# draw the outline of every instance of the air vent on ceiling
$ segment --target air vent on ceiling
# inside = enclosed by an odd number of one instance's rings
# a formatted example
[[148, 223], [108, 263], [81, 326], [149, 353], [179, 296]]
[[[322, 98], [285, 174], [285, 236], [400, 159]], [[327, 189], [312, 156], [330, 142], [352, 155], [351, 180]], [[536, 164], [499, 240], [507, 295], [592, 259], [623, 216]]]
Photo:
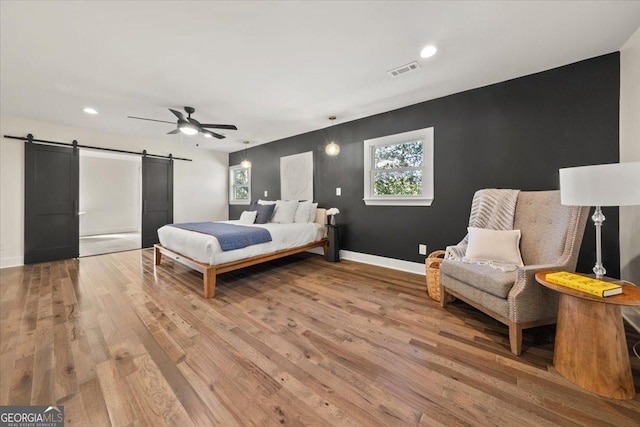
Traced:
[[388, 71], [389, 74], [393, 77], [395, 77], [419, 69], [420, 67], [418, 63], [414, 61], [414, 62], [404, 65]]

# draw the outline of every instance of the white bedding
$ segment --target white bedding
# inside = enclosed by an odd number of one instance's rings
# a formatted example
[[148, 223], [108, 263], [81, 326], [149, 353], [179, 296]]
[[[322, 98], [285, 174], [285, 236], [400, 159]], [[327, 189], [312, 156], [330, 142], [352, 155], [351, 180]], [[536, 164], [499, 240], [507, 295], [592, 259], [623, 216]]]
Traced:
[[[214, 265], [222, 264], [242, 259], [297, 247], [322, 239], [324, 227], [315, 223], [303, 223], [281, 224], [275, 223], [243, 225], [263, 228], [268, 230], [272, 237], [272, 241], [235, 250], [227, 251], [222, 251], [219, 242], [215, 237], [210, 235], [186, 230], [166, 225], [157, 230], [160, 242], [166, 248], [203, 263]], [[222, 222], [233, 224], [241, 224], [236, 220]]]

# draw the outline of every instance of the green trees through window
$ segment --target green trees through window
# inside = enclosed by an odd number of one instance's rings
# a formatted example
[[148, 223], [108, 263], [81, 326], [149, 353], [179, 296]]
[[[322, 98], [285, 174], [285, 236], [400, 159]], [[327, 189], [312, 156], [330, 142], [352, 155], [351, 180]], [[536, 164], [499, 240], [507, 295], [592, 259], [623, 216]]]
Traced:
[[374, 165], [372, 181], [373, 181], [373, 193], [377, 196], [393, 195], [408, 196], [418, 196], [422, 194], [422, 176], [424, 156], [422, 141], [412, 141], [398, 144], [379, 146], [375, 147], [373, 151], [373, 161]]
[[249, 181], [249, 176], [248, 169], [238, 169], [234, 171], [235, 200], [249, 200], [249, 189], [248, 185]]
[[241, 166], [232, 166], [228, 169], [230, 170], [229, 180], [230, 184], [229, 199], [229, 204], [249, 204], [251, 196], [251, 173], [249, 168], [244, 168]]
[[364, 140], [364, 183], [363, 200], [366, 205], [393, 206], [430, 206], [433, 200], [434, 185], [433, 176], [434, 166], [433, 162], [434, 128], [430, 127], [394, 134]]

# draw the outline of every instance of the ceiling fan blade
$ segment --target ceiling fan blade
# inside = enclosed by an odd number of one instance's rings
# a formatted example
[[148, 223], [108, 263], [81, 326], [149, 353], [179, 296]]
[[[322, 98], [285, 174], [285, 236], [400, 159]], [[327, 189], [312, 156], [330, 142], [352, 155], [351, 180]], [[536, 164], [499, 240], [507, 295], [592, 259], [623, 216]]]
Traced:
[[143, 120], [150, 121], [166, 123], [174, 124], [176, 122], [172, 122], [160, 120], [146, 118], [131, 116], [127, 116], [127, 118]]
[[204, 134], [208, 134], [218, 139], [222, 139], [226, 138], [225, 136], [206, 129], [201, 129], [201, 132]]
[[174, 130], [167, 133], [168, 134], [176, 134], [180, 132], [180, 129], [176, 128], [178, 129], [174, 129]]
[[237, 130], [237, 128], [235, 125], [221, 124], [200, 124], [200, 127], [205, 128], [216, 128], [220, 129]]
[[176, 110], [170, 109], [168, 110], [173, 113], [177, 118], [182, 120], [186, 120], [182, 112]]

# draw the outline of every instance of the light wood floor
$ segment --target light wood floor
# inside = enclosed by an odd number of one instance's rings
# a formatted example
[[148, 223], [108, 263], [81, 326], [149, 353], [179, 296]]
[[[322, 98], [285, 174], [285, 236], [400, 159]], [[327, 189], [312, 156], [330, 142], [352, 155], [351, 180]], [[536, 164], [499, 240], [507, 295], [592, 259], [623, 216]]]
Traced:
[[[333, 426], [458, 426], [467, 425], [536, 426], [557, 425], [628, 426], [640, 424], [640, 399], [620, 402], [597, 397], [567, 382], [552, 367], [553, 344], [548, 338], [553, 329], [525, 330], [523, 355], [515, 358], [508, 349], [507, 329], [460, 302], [444, 310], [425, 295], [423, 277], [350, 262], [329, 264], [321, 256], [304, 254], [219, 276], [215, 300], [201, 299], [201, 276], [167, 260], [154, 272], [151, 250], [144, 250], [0, 270], [0, 404], [64, 404], [67, 425], [96, 426], [328, 425]], [[632, 362], [636, 384], [640, 384], [640, 365], [635, 357]], [[630, 327], [626, 335], [631, 344], [640, 338]]]
[[126, 233], [116, 233], [99, 235], [81, 236], [79, 240], [79, 253], [80, 257], [92, 256], [116, 252], [139, 249], [142, 247], [140, 232], [130, 232]]

